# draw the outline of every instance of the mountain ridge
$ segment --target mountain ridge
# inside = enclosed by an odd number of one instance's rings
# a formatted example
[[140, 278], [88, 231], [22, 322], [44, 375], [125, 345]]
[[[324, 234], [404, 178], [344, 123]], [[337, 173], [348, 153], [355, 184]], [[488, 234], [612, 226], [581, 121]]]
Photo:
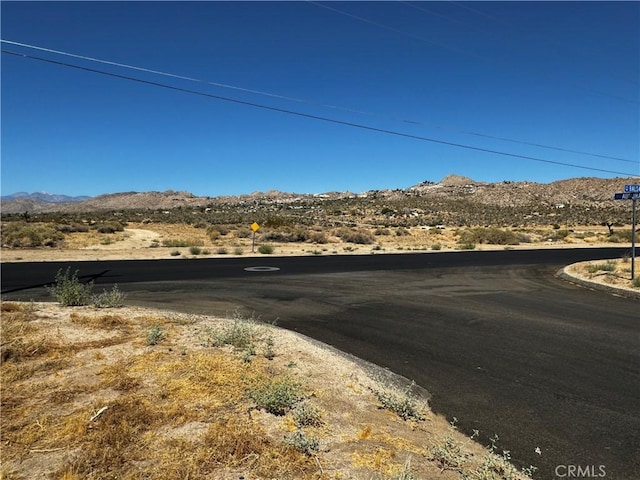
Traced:
[[186, 191], [174, 191], [122, 192], [105, 194], [94, 197], [72, 197], [64, 195], [40, 193], [30, 194], [23, 192], [2, 197], [2, 214], [65, 212], [80, 212], [139, 209], [144, 210], [169, 210], [180, 207], [205, 207], [210, 204], [246, 204], [251, 202], [290, 203], [303, 200], [320, 201], [350, 198], [387, 198], [391, 200], [406, 197], [418, 197], [438, 199], [463, 199], [481, 204], [498, 206], [555, 205], [584, 205], [597, 207], [604, 202], [610, 204], [615, 193], [623, 190], [625, 184], [640, 183], [640, 177], [603, 179], [594, 177], [583, 177], [560, 180], [549, 183], [541, 183], [526, 181], [504, 181], [492, 183], [476, 181], [468, 177], [457, 175], [448, 175], [438, 182], [424, 181], [403, 189], [369, 190], [358, 194], [351, 192], [329, 192], [318, 194], [285, 192], [274, 190], [231, 196], [198, 196]]

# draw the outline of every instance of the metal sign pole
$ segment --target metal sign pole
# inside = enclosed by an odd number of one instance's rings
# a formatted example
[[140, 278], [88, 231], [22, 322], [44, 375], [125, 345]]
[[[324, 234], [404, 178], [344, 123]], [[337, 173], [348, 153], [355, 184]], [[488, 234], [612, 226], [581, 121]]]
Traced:
[[631, 240], [632, 244], [631, 253], [631, 280], [635, 280], [635, 260], [636, 256], [635, 252], [636, 248], [636, 225], [637, 221], [636, 210], [636, 203], [639, 198], [640, 200], [640, 185], [636, 184], [637, 185], [625, 185], [624, 192], [616, 193], [614, 195], [614, 200], [632, 200], [632, 227], [631, 234], [632, 238]]
[[636, 221], [636, 201], [635, 197], [632, 201], [632, 253], [631, 276], [631, 280], [633, 281], [635, 277], [635, 260], [636, 256], [635, 253]]

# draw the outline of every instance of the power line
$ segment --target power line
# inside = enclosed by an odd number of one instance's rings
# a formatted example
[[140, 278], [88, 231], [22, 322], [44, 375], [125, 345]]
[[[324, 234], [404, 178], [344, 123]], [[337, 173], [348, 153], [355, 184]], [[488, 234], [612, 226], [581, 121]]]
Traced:
[[182, 92], [253, 107], [322, 121], [391, 135], [476, 151], [510, 157], [587, 170], [626, 176], [637, 176], [636, 174], [597, 168], [557, 161], [488, 149], [415, 135], [334, 119], [265, 105], [221, 96], [170, 85], [90, 68], [7, 50], [2, 50], [3, 53], [34, 60], [103, 75]]
[[[436, 45], [445, 49], [467, 56], [487, 62], [504, 70], [520, 76], [523, 75], [518, 71], [512, 69], [500, 62], [497, 62], [490, 58], [485, 56], [479, 55], [469, 51], [460, 49], [443, 43], [434, 41], [387, 25], [376, 21], [341, 10], [337, 8], [329, 6], [310, 0], [306, 2], [314, 5], [360, 21], [366, 23], [385, 29], [410, 38]], [[574, 84], [575, 87], [578, 87], [596, 94], [619, 100], [628, 103], [640, 103], [638, 100], [632, 100], [627, 98], [593, 89], [584, 85], [578, 84]], [[537, 77], [544, 78], [549, 78], [553, 79], [553, 76], [538, 74]]]
[[361, 110], [348, 108], [330, 104], [318, 102], [247, 88], [226, 84], [208, 81], [147, 68], [81, 55], [8, 40], [0, 40], [0, 42], [41, 51], [98, 63], [148, 73], [220, 87], [304, 104], [386, 119], [416, 125], [491, 139], [552, 150], [636, 164], [637, 161], [624, 158], [576, 150], [513, 139], [466, 130], [461, 130], [424, 122], [388, 116]]

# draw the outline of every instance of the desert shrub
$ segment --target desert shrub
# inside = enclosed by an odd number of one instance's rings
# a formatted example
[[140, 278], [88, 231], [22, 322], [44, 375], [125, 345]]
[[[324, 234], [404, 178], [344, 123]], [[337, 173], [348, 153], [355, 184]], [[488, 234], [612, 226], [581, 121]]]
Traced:
[[266, 380], [246, 391], [249, 398], [255, 402], [257, 409], [263, 409], [269, 413], [279, 416], [286, 414], [296, 404], [303, 399], [302, 390], [300, 385], [288, 377]]
[[289, 225], [291, 224], [291, 220], [288, 219], [284, 217], [275, 215], [277, 216], [271, 216], [266, 219], [263, 226], [267, 227], [276, 228]]
[[154, 346], [166, 338], [166, 334], [163, 330], [160, 325], [154, 325], [149, 331], [146, 338], [146, 344], [149, 346]]
[[632, 281], [632, 286], [637, 288], [640, 287], [640, 276], [635, 276], [633, 280]]
[[281, 242], [303, 242], [307, 241], [310, 237], [309, 233], [305, 230], [297, 228], [299, 229], [291, 229], [275, 230], [263, 233], [260, 237], [262, 241]]
[[548, 236], [548, 240], [557, 241], [563, 241], [570, 234], [569, 230], [563, 229], [559, 229], [557, 230], [556, 230]]
[[517, 232], [516, 234], [515, 232], [517, 242], [520, 243], [532, 243], [533, 241], [531, 235], [523, 232]]
[[186, 240], [176, 239], [172, 239], [170, 240], [166, 239], [162, 241], [163, 246], [168, 247], [184, 247], [199, 246], [203, 246], [204, 244], [203, 240], [190, 239]]
[[375, 395], [383, 407], [393, 412], [405, 420], [416, 420], [420, 421], [425, 420], [424, 409], [416, 399], [412, 396], [411, 391], [415, 384], [411, 383], [406, 389], [402, 391], [386, 388], [374, 391]]
[[234, 248], [234, 255], [243, 255], [244, 251], [243, 248], [238, 246]]
[[253, 233], [251, 229], [249, 228], [238, 228], [235, 232], [235, 237], [240, 238], [250, 238]]
[[223, 247], [221, 247], [216, 250], [216, 251], [218, 254], [222, 254], [223, 255], [228, 253], [228, 252], [227, 248]]
[[391, 234], [390, 230], [386, 228], [378, 228], [374, 231], [374, 235], [379, 236], [387, 236]]
[[504, 230], [493, 227], [487, 228], [482, 227], [478, 228], [472, 228], [461, 233], [459, 243], [464, 244], [476, 244], [481, 243], [499, 245], [515, 245], [519, 243], [518, 239], [515, 233], [509, 230]]
[[262, 245], [258, 248], [258, 252], [262, 254], [272, 254], [274, 251], [274, 247], [270, 245]]
[[92, 302], [96, 307], [101, 308], [114, 308], [123, 306], [126, 298], [126, 293], [120, 291], [116, 283], [111, 290], [107, 291], [106, 289], [100, 294], [94, 296]]
[[19, 221], [21, 222], [10, 222], [3, 225], [1, 232], [2, 244], [17, 248], [24, 247], [57, 246], [63, 239], [65, 235], [51, 224], [43, 223], [30, 223]]
[[124, 226], [122, 223], [113, 221], [114, 222], [107, 222], [95, 225], [96, 230], [100, 233], [107, 234], [112, 234], [118, 232], [124, 231]]
[[306, 455], [312, 455], [320, 450], [320, 446], [319, 439], [315, 436], [309, 436], [302, 430], [298, 429], [293, 432], [285, 436], [284, 442], [292, 447], [296, 450]]
[[61, 224], [56, 226], [57, 230], [64, 234], [80, 232], [80, 233], [84, 233], [89, 231], [89, 227], [81, 223], [73, 223], [71, 224]]
[[369, 231], [362, 229], [357, 229], [353, 230], [348, 228], [340, 228], [336, 234], [339, 237], [345, 242], [353, 243], [358, 244], [372, 244], [376, 241], [374, 237]]
[[181, 255], [181, 252], [178, 250], [174, 250], [170, 252], [170, 255], [173, 256], [177, 256]]
[[611, 261], [607, 261], [606, 263], [595, 264], [589, 265], [587, 267], [587, 271], [590, 273], [596, 273], [600, 271], [610, 272], [614, 272], [616, 269], [616, 263]]
[[198, 246], [197, 246], [194, 245], [189, 248], [189, 252], [193, 255], [199, 255], [202, 253], [202, 249]]
[[89, 282], [85, 285], [79, 280], [77, 275], [78, 271], [71, 273], [70, 267], [64, 271], [61, 269], [57, 272], [54, 285], [48, 288], [49, 293], [63, 306], [80, 306], [89, 304], [92, 298], [93, 282]]
[[324, 244], [328, 243], [328, 239], [326, 234], [323, 232], [311, 232], [309, 235], [309, 240], [314, 243], [320, 244]]
[[[632, 242], [632, 230], [631, 229], [627, 230], [620, 230], [608, 236], [607, 241], [611, 243], [623, 243]], [[636, 236], [636, 242], [638, 239], [636, 234]]]
[[211, 329], [206, 342], [207, 346], [221, 347], [219, 346], [230, 345], [235, 348], [245, 349], [259, 340], [260, 334], [257, 324], [254, 320], [245, 318], [235, 313], [232, 322], [224, 324], [223, 327]]
[[318, 426], [322, 425], [322, 416], [320, 411], [315, 407], [306, 403], [301, 403], [295, 407], [292, 411], [292, 416], [295, 423], [297, 427], [314, 426]]

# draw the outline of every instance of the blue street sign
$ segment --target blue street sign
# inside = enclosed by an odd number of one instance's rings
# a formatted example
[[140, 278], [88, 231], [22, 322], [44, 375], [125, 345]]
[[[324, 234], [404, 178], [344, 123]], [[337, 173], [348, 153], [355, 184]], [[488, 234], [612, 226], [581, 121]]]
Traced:
[[614, 199], [617, 200], [636, 200], [640, 199], [640, 191], [636, 192], [628, 193], [627, 192], [623, 193], [615, 193], [614, 195]]
[[625, 185], [624, 192], [627, 193], [633, 193], [640, 192], [640, 185]]

